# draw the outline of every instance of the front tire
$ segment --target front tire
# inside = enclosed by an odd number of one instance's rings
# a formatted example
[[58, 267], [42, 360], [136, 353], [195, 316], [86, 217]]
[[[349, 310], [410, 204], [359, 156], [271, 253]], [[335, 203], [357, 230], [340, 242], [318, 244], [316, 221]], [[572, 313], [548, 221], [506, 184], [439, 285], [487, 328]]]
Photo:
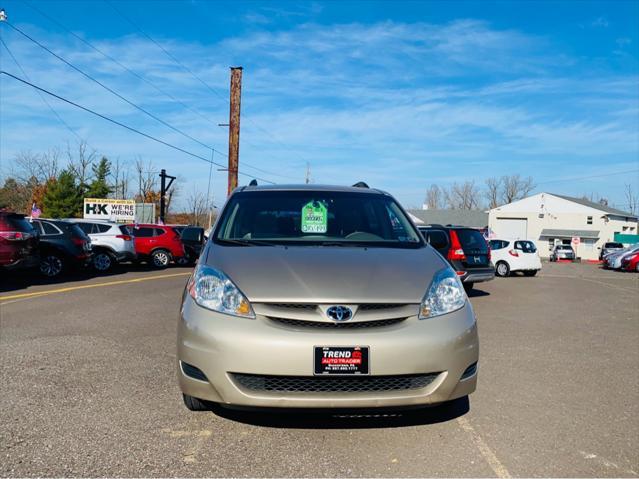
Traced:
[[114, 264], [114, 259], [109, 253], [105, 252], [99, 252], [94, 255], [92, 262], [93, 266], [95, 270], [101, 273], [105, 273], [111, 270]]
[[509, 264], [503, 261], [501, 261], [497, 263], [496, 268], [496, 274], [501, 277], [507, 277], [510, 273], [510, 269]]
[[39, 269], [40, 267], [40, 271], [45, 277], [52, 278], [58, 277], [64, 270], [65, 265], [63, 260], [61, 256], [55, 253], [49, 253], [44, 255], [41, 259]]
[[186, 407], [191, 411], [209, 411], [210, 407], [207, 403], [197, 398], [184, 394], [183, 395], [183, 400]]
[[151, 263], [154, 268], [161, 269], [168, 267], [171, 261], [171, 257], [169, 252], [165, 250], [155, 250], [151, 255]]

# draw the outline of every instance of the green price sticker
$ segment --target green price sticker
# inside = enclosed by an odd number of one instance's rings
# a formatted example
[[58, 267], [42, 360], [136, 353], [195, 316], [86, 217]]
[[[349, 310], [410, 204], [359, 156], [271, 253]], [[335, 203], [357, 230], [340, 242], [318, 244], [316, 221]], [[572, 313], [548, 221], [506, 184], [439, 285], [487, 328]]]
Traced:
[[328, 219], [327, 208], [320, 202], [316, 201], [312, 201], [303, 206], [301, 214], [301, 229], [302, 233], [327, 233], [327, 217]]

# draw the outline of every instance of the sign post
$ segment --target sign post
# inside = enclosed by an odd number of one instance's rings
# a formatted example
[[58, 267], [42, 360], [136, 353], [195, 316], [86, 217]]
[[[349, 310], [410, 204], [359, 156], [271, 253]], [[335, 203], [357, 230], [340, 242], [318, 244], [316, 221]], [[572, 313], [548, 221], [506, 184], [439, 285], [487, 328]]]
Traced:
[[578, 247], [580, 244], [580, 237], [574, 236], [573, 238], [572, 236], [571, 242], [575, 251], [575, 260], [576, 260], [578, 256], [577, 251]]

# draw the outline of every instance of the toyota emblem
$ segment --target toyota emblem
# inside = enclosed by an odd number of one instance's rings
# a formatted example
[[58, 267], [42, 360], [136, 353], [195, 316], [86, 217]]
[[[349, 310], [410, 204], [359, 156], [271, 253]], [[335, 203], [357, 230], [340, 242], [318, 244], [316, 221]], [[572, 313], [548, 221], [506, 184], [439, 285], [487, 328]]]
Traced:
[[326, 311], [327, 316], [331, 319], [338, 322], [347, 321], [351, 319], [353, 315], [352, 311], [350, 308], [343, 306], [330, 306]]

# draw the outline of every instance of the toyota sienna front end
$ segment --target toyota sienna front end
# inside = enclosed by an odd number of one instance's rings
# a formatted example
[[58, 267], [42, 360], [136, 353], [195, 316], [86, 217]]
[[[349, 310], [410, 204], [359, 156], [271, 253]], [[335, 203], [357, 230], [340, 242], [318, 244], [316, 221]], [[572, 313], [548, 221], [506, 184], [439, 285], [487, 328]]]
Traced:
[[318, 408], [356, 408], [430, 405], [466, 396], [475, 390], [477, 378], [478, 342], [475, 316], [459, 279], [445, 260], [426, 243], [397, 202], [387, 193], [366, 187], [303, 186], [252, 186], [236, 189], [228, 200], [183, 294], [178, 331], [178, 375], [186, 406], [195, 411], [209, 408], [208, 403], [242, 407]]

